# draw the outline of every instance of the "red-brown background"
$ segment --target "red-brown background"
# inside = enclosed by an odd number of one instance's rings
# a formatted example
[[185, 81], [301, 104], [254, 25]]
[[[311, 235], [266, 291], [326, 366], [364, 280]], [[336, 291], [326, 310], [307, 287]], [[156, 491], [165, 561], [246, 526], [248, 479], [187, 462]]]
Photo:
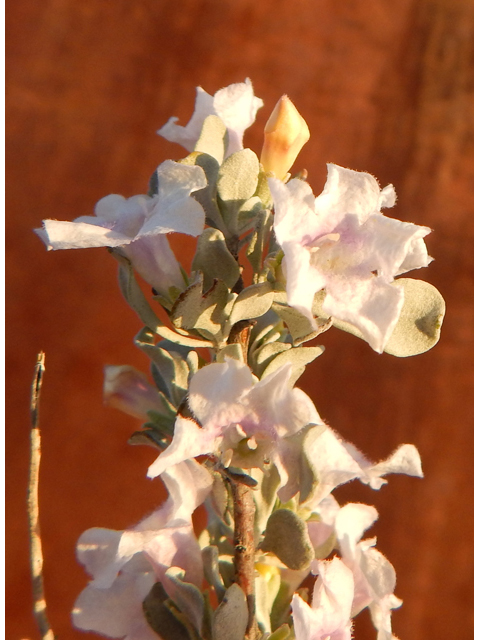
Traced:
[[[157, 504], [163, 494], [160, 481], [147, 481], [144, 471], [156, 454], [152, 449], [126, 446], [136, 421], [102, 406], [102, 365], [129, 363], [147, 371], [146, 359], [131, 343], [140, 323], [116, 290], [116, 266], [104, 249], [48, 253], [30, 230], [46, 218], [70, 219], [90, 213], [96, 200], [110, 192], [131, 195], [143, 192], [152, 170], [165, 158], [181, 158], [184, 152], [154, 134], [172, 114], [185, 124], [192, 111], [196, 84], [211, 92], [249, 76], [265, 103], [245, 143], [260, 152], [263, 125], [280, 94], [288, 93], [310, 125], [311, 137], [295, 168], [307, 167], [316, 194], [323, 188], [327, 161], [375, 174], [383, 185], [393, 182], [399, 195], [394, 217], [433, 227], [428, 246], [435, 263], [418, 275], [436, 285], [444, 294], [448, 308], [441, 342], [429, 353], [407, 360], [378, 355], [352, 336], [331, 330], [321, 341], [328, 348], [300, 381], [327, 421], [373, 459], [381, 459], [403, 441], [417, 444], [423, 459], [425, 480], [394, 476], [379, 493], [351, 484], [337, 493], [340, 500], [361, 500], [377, 506], [381, 518], [372, 530], [380, 548], [398, 569], [397, 594], [406, 601], [394, 617], [395, 632], [402, 640], [461, 639], [472, 637], [472, 400], [471, 379], [472, 315], [471, 22], [471, 0], [165, 0], [10, 0], [7, 15], [8, 43], [8, 129], [7, 264], [8, 272], [7, 435], [7, 638], [38, 638], [30, 611], [31, 604], [25, 503], [28, 465], [29, 389], [37, 350], [45, 349], [47, 366], [41, 410], [43, 433], [41, 508], [47, 597], [52, 625], [61, 640], [87, 637], [70, 626], [69, 610], [88, 579], [74, 557], [75, 540], [90, 525], [122, 529], [136, 522]], [[356, 640], [375, 637], [365, 614], [356, 625]]]

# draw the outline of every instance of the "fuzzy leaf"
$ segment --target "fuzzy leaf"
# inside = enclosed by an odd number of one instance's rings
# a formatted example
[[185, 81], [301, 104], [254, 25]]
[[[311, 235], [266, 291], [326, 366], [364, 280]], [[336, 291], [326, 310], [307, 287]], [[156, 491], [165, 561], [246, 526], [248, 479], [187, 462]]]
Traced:
[[129, 305], [134, 309], [147, 328], [163, 338], [175, 343], [182, 345], [196, 348], [213, 346], [210, 341], [200, 340], [181, 335], [163, 325], [150, 306], [136, 280], [130, 261], [116, 251], [111, 252], [120, 263], [119, 274], [119, 283], [121, 291]]
[[118, 251], [111, 251], [112, 255], [116, 258], [119, 263], [119, 286], [124, 297], [127, 302], [136, 312], [144, 324], [150, 329], [155, 332], [161, 323], [147, 301], [141, 289], [136, 280], [132, 265], [130, 261]]
[[171, 317], [173, 323], [176, 327], [188, 330], [196, 329], [204, 336], [215, 341], [221, 341], [223, 337], [222, 328], [227, 319], [228, 304], [232, 297], [223, 281], [215, 281], [210, 289], [205, 294], [201, 293], [203, 288], [201, 279], [189, 287], [177, 300], [172, 310]]
[[214, 613], [213, 624], [213, 640], [244, 640], [246, 628], [248, 623], [248, 609], [246, 600], [246, 596], [238, 584], [233, 583], [227, 590], [222, 601]]
[[263, 315], [270, 309], [273, 299], [274, 293], [271, 285], [267, 282], [252, 285], [244, 289], [238, 296], [235, 301], [229, 321], [231, 326], [240, 321], [259, 317]]
[[277, 314], [270, 309], [266, 314], [260, 317], [252, 328], [251, 335], [250, 353], [252, 354], [263, 345], [278, 340], [283, 330], [282, 323]]
[[261, 377], [269, 364], [282, 353], [288, 351], [292, 348], [291, 345], [286, 343], [273, 341], [274, 342], [267, 342], [253, 352], [251, 357], [254, 374]]
[[284, 624], [266, 638], [268, 640], [296, 640], [294, 635], [293, 630], [288, 624]]
[[445, 301], [437, 289], [432, 285], [424, 281], [408, 278], [397, 279], [393, 284], [404, 289], [405, 301], [397, 324], [385, 348], [385, 352], [398, 357], [404, 357], [421, 354], [430, 349], [438, 342], [445, 311]]
[[142, 337], [138, 335], [135, 339], [135, 344], [151, 359], [156, 371], [153, 372], [157, 383], [159, 375], [161, 379], [160, 386], [160, 391], [165, 391], [169, 398], [175, 406], [178, 406], [184, 397], [188, 386], [189, 368], [181, 355], [173, 351], [170, 352], [156, 345], [142, 341]]
[[297, 346], [312, 339], [329, 328], [332, 324], [331, 319], [318, 319], [317, 324], [319, 325], [317, 330], [313, 331], [309, 320], [298, 310], [288, 305], [286, 292], [280, 291], [276, 291], [272, 308], [285, 323], [292, 337], [294, 346]]
[[299, 516], [289, 509], [279, 509], [273, 512], [268, 521], [264, 539], [261, 545], [262, 550], [273, 553], [289, 568], [295, 570], [300, 570], [308, 568], [315, 556], [314, 550], [309, 539], [307, 525]]
[[193, 625], [200, 635], [202, 631], [204, 613], [204, 601], [201, 591], [194, 585], [189, 583], [183, 582], [184, 571], [175, 567], [170, 567], [165, 574], [165, 578], [171, 583], [170, 596], [180, 611], [186, 615], [188, 619]]
[[259, 170], [259, 162], [257, 157], [254, 152], [249, 149], [244, 149], [229, 156], [220, 168], [217, 186], [217, 193], [220, 200], [220, 207], [227, 227], [235, 236], [238, 232], [238, 217], [239, 211], [243, 204], [253, 196], [257, 187]]
[[221, 166], [228, 144], [228, 135], [226, 127], [221, 119], [217, 116], [213, 115], [209, 115], [204, 121], [201, 132], [195, 147], [194, 151], [205, 153], [213, 157]]
[[[271, 209], [273, 205], [273, 201], [269, 187], [268, 182], [268, 177], [266, 173], [262, 170], [260, 170], [258, 178], [258, 183], [255, 195], [259, 197], [262, 202], [263, 206], [267, 209]], [[272, 174], [269, 175], [272, 177]]]
[[192, 166], [200, 166], [204, 171], [208, 183], [206, 187], [200, 190], [194, 192], [190, 195], [200, 203], [206, 214], [206, 224], [221, 230], [226, 234], [226, 228], [216, 201], [216, 185], [218, 177], [219, 167], [219, 163], [211, 154], [194, 151], [185, 158], [179, 161], [179, 164], [184, 164]]
[[240, 271], [238, 263], [228, 249], [223, 233], [217, 229], [207, 228], [198, 239], [197, 248], [192, 264], [192, 270], [201, 271], [204, 275], [204, 285], [207, 289], [211, 287], [215, 279], [219, 279], [223, 281], [230, 290], [234, 287], [240, 276]]
[[323, 346], [316, 346], [314, 347], [298, 347], [283, 351], [273, 358], [266, 367], [263, 372], [261, 377], [263, 378], [272, 373], [282, 365], [288, 363], [292, 363], [292, 372], [289, 383], [293, 386], [298, 379], [303, 374], [306, 365], [322, 354], [325, 350]]
[[220, 603], [223, 599], [226, 591], [219, 569], [218, 549], [215, 545], [205, 547], [202, 551], [202, 555], [205, 577], [208, 583], [214, 587], [217, 597], [217, 598]]
[[243, 363], [244, 362], [243, 351], [241, 344], [237, 343], [233, 343], [227, 345], [218, 352], [216, 356], [216, 361], [221, 363], [225, 362], [225, 358], [231, 358]]
[[264, 575], [262, 571], [258, 570], [257, 564], [257, 574], [255, 577], [255, 613], [260, 629], [264, 632], [271, 632], [271, 623], [270, 616], [274, 602], [279, 590], [281, 582], [280, 571], [273, 572], [269, 575]]
[[255, 521], [254, 528], [255, 544], [258, 545], [261, 536], [264, 533], [267, 523], [277, 499], [277, 491], [280, 484], [280, 477], [275, 465], [270, 464], [268, 468], [264, 470], [256, 469], [251, 469], [251, 474], [259, 482], [259, 490], [253, 492], [253, 497], [255, 504]]
[[238, 217], [238, 234], [240, 235], [244, 233], [255, 224], [256, 219], [263, 210], [263, 206], [261, 201], [258, 197], [254, 196], [243, 203], [239, 210]]
[[192, 640], [186, 627], [182, 624], [165, 603], [167, 602], [167, 595], [162, 587], [161, 583], [156, 583], [148, 594], [143, 602], [143, 608], [146, 620], [152, 629], [164, 640]]
[[[438, 342], [445, 311], [445, 300], [434, 286], [421, 280], [406, 278], [401, 278], [392, 282], [393, 286], [404, 288], [405, 298], [398, 322], [383, 351], [400, 358], [421, 354], [429, 350]], [[325, 320], [327, 316], [321, 306], [326, 293], [322, 291], [316, 295], [312, 311], [319, 319]], [[333, 318], [333, 326], [361, 338], [365, 339], [359, 330], [351, 324]]]
[[271, 231], [273, 223], [273, 217], [270, 210], [263, 210], [258, 216], [255, 225], [255, 227], [246, 252], [247, 257], [251, 264], [255, 273], [257, 274], [261, 271], [263, 254], [264, 254]]

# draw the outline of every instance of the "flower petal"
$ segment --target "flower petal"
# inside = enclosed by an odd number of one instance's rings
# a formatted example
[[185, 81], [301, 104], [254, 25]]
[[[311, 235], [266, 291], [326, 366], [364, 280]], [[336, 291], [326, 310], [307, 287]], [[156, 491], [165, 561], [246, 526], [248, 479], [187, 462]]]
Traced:
[[244, 131], [255, 122], [257, 110], [263, 106], [263, 100], [254, 96], [252, 83], [248, 77], [244, 83], [239, 83], [233, 84], [216, 92], [213, 99], [213, 103], [214, 113], [219, 116], [226, 126], [228, 131], [229, 141], [226, 157], [242, 149]]
[[322, 194], [317, 197], [315, 203], [315, 210], [330, 227], [331, 232], [343, 218], [345, 214], [357, 214], [361, 223], [365, 222], [370, 215], [378, 212], [385, 201], [391, 202], [391, 198], [381, 194], [377, 180], [371, 175], [365, 172], [360, 172], [344, 168], [328, 162], [327, 167], [328, 171], [327, 180]]
[[169, 289], [173, 286], [181, 291], [186, 287], [181, 271], [180, 266], [171, 248], [166, 236], [161, 234], [151, 235], [141, 237], [123, 248], [123, 252], [130, 260], [134, 268], [146, 282], [152, 286], [157, 293], [164, 294], [168, 299], [169, 295]]
[[158, 134], [171, 142], [175, 142], [181, 145], [189, 151], [193, 151], [196, 143], [200, 135], [203, 123], [207, 116], [215, 114], [213, 107], [213, 97], [200, 87], [196, 87], [196, 98], [194, 112], [193, 116], [185, 127], [176, 124], [178, 118], [174, 117], [170, 118], [166, 124], [157, 131]]
[[[104, 227], [99, 224], [80, 222], [74, 222], [51, 220], [43, 220], [43, 229], [34, 230], [44, 242], [49, 250], [72, 249], [100, 247], [114, 247], [127, 244], [133, 240], [123, 234]], [[96, 220], [92, 216], [92, 221]]]
[[82, 592], [76, 601], [72, 614], [73, 623], [77, 628], [87, 631], [94, 631], [115, 638], [126, 638], [126, 640], [154, 640], [159, 638], [150, 628], [143, 614], [142, 603], [155, 582], [155, 578], [148, 561], [140, 556], [136, 556], [125, 567], [121, 574], [112, 584], [109, 588], [97, 588], [91, 585], [87, 586]]
[[378, 511], [373, 507], [362, 504], [349, 503], [341, 508], [337, 515], [335, 523], [335, 529], [342, 555], [346, 560], [353, 561], [355, 557], [356, 546], [366, 530], [375, 522], [378, 517]]
[[332, 561], [313, 562], [313, 572], [318, 573], [318, 577], [315, 583], [311, 608], [296, 593], [293, 597], [292, 607], [295, 635], [298, 640], [320, 640], [328, 638], [332, 640], [351, 640], [351, 623], [350, 617], [354, 588], [352, 572], [343, 563], [340, 559], [334, 557]]
[[205, 428], [212, 426], [212, 428], [227, 426], [231, 423], [239, 422], [245, 414], [246, 410], [240, 402], [243, 395], [250, 390], [254, 382], [253, 375], [247, 366], [231, 358], [227, 358], [225, 363], [213, 363], [202, 368], [192, 377], [188, 397], [189, 406], [195, 415]]
[[228, 130], [229, 138], [229, 145], [226, 156], [243, 148], [242, 143], [244, 131], [254, 122], [257, 110], [263, 105], [263, 101], [254, 96], [251, 81], [247, 78], [244, 83], [233, 84], [216, 92], [213, 97], [204, 91], [201, 87], [197, 87], [197, 92], [194, 113], [190, 121], [185, 127], [177, 125], [178, 118], [171, 118], [157, 133], [170, 141], [179, 143], [189, 151], [193, 151], [200, 134], [204, 120], [210, 115], [216, 115], [221, 118]]
[[148, 469], [146, 477], [153, 478], [158, 476], [170, 467], [184, 461], [197, 456], [213, 452], [215, 440], [218, 435], [218, 431], [205, 429], [198, 426], [194, 421], [184, 418], [178, 417], [175, 424], [175, 429], [172, 443], [157, 458]]

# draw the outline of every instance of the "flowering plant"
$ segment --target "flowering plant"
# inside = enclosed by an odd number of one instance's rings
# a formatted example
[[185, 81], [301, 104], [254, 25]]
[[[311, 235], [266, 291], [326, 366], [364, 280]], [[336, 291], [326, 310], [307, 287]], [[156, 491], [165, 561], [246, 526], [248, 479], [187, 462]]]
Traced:
[[[390, 472], [422, 477], [420, 457], [414, 445], [403, 444], [385, 460], [374, 464], [324, 422], [309, 397], [294, 385], [308, 364], [323, 353], [323, 347], [304, 344], [333, 327], [358, 335], [376, 351], [404, 357], [423, 353], [438, 342], [445, 304], [437, 289], [421, 280], [396, 277], [430, 263], [424, 240], [430, 229], [384, 216], [381, 209], [395, 205], [393, 185], [381, 189], [373, 176], [330, 164], [324, 192], [315, 198], [303, 172], [292, 179], [289, 170], [309, 136], [307, 125], [287, 96], [281, 98], [265, 127], [265, 141], [260, 160], [252, 150], [243, 147], [243, 136], [262, 104], [248, 80], [220, 90], [213, 97], [198, 87], [194, 115], [184, 128], [172, 118], [157, 133], [184, 146], [190, 154], [178, 161], [166, 160], [151, 176], [148, 193], [131, 197], [110, 194], [96, 205], [95, 216], [83, 216], [70, 223], [47, 219], [37, 232], [50, 250], [106, 246], [119, 263], [119, 281], [123, 296], [144, 323], [134, 341], [150, 360], [152, 380], [128, 365], [106, 367], [104, 396], [108, 403], [144, 421], [129, 442], [153, 446], [158, 452], [146, 475], [162, 479], [169, 493], [167, 501], [139, 524], [122, 532], [96, 528], [84, 532], [78, 541], [77, 556], [92, 578], [74, 605], [73, 622], [79, 628], [129, 640], [288, 640], [345, 640], [352, 637], [352, 618], [368, 606], [379, 640], [392, 640], [391, 611], [402, 603], [394, 594], [395, 569], [364, 534], [379, 515], [373, 506], [351, 503], [340, 506], [331, 491], [354, 478], [378, 490]], [[183, 233], [199, 238], [190, 270], [179, 263], [168, 242], [169, 233]], [[204, 504], [208, 515], [207, 527], [197, 537], [192, 526], [192, 513]], [[150, 301], [137, 282], [136, 273], [153, 288]], [[311, 597], [302, 583], [309, 574], [316, 576]], [[169, 321], [162, 322], [154, 309], [160, 305]]]

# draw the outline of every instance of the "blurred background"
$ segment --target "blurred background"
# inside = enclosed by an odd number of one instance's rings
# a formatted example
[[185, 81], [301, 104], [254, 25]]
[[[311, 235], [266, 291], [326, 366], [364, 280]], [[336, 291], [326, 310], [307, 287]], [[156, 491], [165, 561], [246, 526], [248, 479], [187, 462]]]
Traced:
[[[197, 84], [210, 93], [250, 76], [256, 93], [265, 103], [244, 143], [260, 154], [264, 125], [278, 98], [286, 92], [309, 124], [311, 137], [293, 169], [307, 168], [316, 195], [323, 189], [327, 161], [374, 174], [383, 186], [393, 182], [399, 198], [391, 216], [434, 229], [426, 243], [435, 261], [425, 270], [412, 274], [434, 284], [446, 298], [447, 310], [441, 341], [431, 352], [407, 360], [377, 354], [355, 337], [333, 329], [313, 342], [326, 345], [326, 352], [310, 366], [298, 384], [312, 397], [325, 420], [373, 460], [381, 460], [401, 443], [414, 443], [422, 453], [424, 480], [394, 475], [379, 493], [353, 483], [335, 493], [340, 502], [359, 501], [376, 505], [381, 517], [370, 533], [397, 570], [397, 594], [405, 603], [393, 616], [394, 633], [403, 640], [472, 638], [472, 489], [473, 485], [472, 412], [472, 12], [472, 0], [340, 0], [81, 0], [10, 0], [7, 9], [7, 279], [7, 584], [7, 638], [14, 640], [39, 638], [31, 612], [26, 503], [29, 447], [29, 393], [37, 351], [46, 351], [46, 370], [41, 408], [43, 451], [40, 494], [46, 593], [51, 623], [60, 640], [88, 637], [70, 626], [70, 609], [88, 578], [75, 559], [75, 541], [86, 528], [97, 526], [121, 529], [136, 523], [164, 498], [162, 482], [146, 480], [146, 468], [157, 455], [152, 448], [127, 446], [127, 438], [138, 426], [138, 421], [102, 405], [103, 365], [127, 363], [147, 372], [149, 363], [131, 342], [141, 323], [122, 299], [116, 283], [116, 263], [104, 249], [48, 252], [32, 231], [45, 218], [68, 220], [92, 213], [95, 202], [111, 192], [128, 196], [144, 192], [153, 169], [166, 158], [181, 159], [187, 152], [154, 134], [174, 114], [185, 125], [192, 114]], [[172, 244], [188, 268], [194, 243], [179, 236]], [[356, 640], [376, 637], [365, 612], [355, 625]]]

